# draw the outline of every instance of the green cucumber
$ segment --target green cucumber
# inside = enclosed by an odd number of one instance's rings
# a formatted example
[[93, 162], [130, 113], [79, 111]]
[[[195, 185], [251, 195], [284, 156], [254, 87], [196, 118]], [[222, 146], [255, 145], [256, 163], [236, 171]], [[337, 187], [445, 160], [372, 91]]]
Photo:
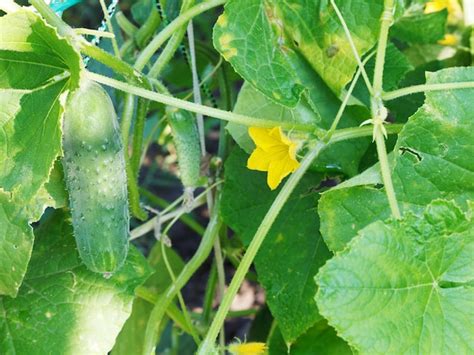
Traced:
[[127, 257], [129, 233], [129, 215], [127, 193], [127, 182], [124, 155], [117, 118], [112, 101], [105, 90], [99, 85], [91, 81], [82, 81], [79, 89], [69, 95], [66, 105], [63, 128], [63, 148], [64, 154], [63, 163], [72, 217], [74, 233], [80, 257], [86, 266], [92, 271], [107, 274], [113, 273], [121, 267]]
[[168, 118], [168, 122], [171, 128], [173, 139], [177, 154], [181, 182], [185, 188], [185, 193], [192, 193], [196, 187], [202, 184], [201, 174], [201, 149], [198, 130], [195, 117], [190, 112], [169, 107], [167, 110]]

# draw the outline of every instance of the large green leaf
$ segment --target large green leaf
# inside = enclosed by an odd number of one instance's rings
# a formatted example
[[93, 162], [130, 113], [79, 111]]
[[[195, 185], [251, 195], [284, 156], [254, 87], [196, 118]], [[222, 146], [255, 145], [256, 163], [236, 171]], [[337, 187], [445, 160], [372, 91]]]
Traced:
[[[272, 313], [277, 320], [286, 342], [291, 343], [321, 318], [313, 301], [315, 286], [312, 279], [321, 265], [331, 256], [318, 231], [319, 224], [314, 212], [318, 197], [316, 190], [321, 180], [320, 174], [309, 173], [302, 180], [288, 200], [269, 232], [255, 260], [255, 265], [259, 280], [266, 291], [267, 302]], [[221, 204], [221, 213], [224, 220], [241, 238], [245, 245], [249, 243], [266, 213], [280, 190], [271, 191], [266, 184], [265, 173], [251, 171], [246, 168], [247, 155], [237, 147], [227, 160], [225, 167], [225, 182]]]
[[[28, 223], [38, 220], [46, 207], [50, 206], [59, 207], [64, 205], [66, 200], [60, 171], [53, 169], [54, 163], [61, 151], [61, 117], [63, 112], [61, 95], [67, 90], [76, 87], [78, 81], [80, 68], [80, 56], [66, 40], [60, 38], [54, 29], [29, 10], [20, 10], [0, 18], [0, 189], [10, 193], [1, 197], [3, 211], [0, 234], [0, 248], [3, 252], [0, 264], [2, 271], [8, 273], [1, 279], [0, 294], [15, 295], [26, 270], [33, 244], [33, 235]], [[11, 252], [12, 240], [18, 249]]]
[[444, 37], [446, 30], [446, 26], [448, 14], [447, 10], [440, 11], [428, 14], [423, 14], [422, 12], [408, 13], [407, 15], [400, 18], [391, 29], [391, 35], [398, 39], [413, 44], [420, 44], [435, 43]]
[[[346, 36], [342, 25], [329, 1], [325, 0], [282, 1], [278, 0], [268, 1], [275, 7], [274, 11], [280, 20], [282, 29], [291, 40], [297, 51], [301, 53], [337, 96], [341, 93], [345, 86], [352, 78], [357, 67], [357, 63]], [[358, 53], [361, 56], [374, 46], [377, 40], [383, 6], [383, 2], [368, 0], [335, 0], [337, 5], [346, 23]]]
[[[419, 210], [436, 198], [455, 199], [461, 206], [465, 206], [465, 201], [474, 198], [474, 131], [472, 127], [472, 114], [474, 110], [473, 89], [427, 92], [424, 106], [411, 117], [400, 134], [395, 150], [394, 170], [392, 174], [397, 197], [402, 210], [411, 209]], [[321, 232], [330, 249], [334, 251], [342, 250], [347, 242], [361, 229], [374, 221], [386, 218], [389, 213], [388, 203], [383, 189], [376, 189], [370, 186], [347, 187], [349, 188], [326, 192], [321, 199], [318, 210], [321, 218]], [[427, 84], [474, 80], [474, 68], [451, 68], [427, 74]]]
[[452, 202], [437, 200], [427, 207], [422, 215], [407, 213], [402, 221], [375, 222], [365, 228], [349, 243], [348, 248], [338, 254], [323, 267], [316, 278], [319, 288], [316, 298], [320, 311], [336, 329], [340, 335], [364, 354], [399, 354], [403, 353], [426, 354], [469, 354], [474, 352], [474, 258], [474, 225], [471, 214], [466, 215]]
[[9, 194], [5, 193], [0, 190], [0, 294], [5, 294], [14, 297], [17, 293], [25, 274], [30, 257], [34, 238], [32, 229], [28, 223], [28, 218], [22, 214], [17, 205], [11, 202]]
[[[273, 0], [232, 0], [227, 3], [224, 14], [220, 17], [214, 29], [214, 46], [243, 78], [268, 97], [284, 105], [294, 107], [298, 101], [302, 88], [302, 77], [291, 65], [297, 52], [301, 55], [323, 79], [334, 93], [338, 96], [354, 74], [357, 64], [340, 22], [328, 1], [321, 0], [315, 1], [289, 2]], [[352, 34], [355, 45], [361, 55], [370, 49], [376, 42], [383, 5], [367, 0], [336, 1]], [[364, 16], [354, 17], [353, 13], [364, 13]]]
[[15, 299], [4, 297], [0, 298], [0, 353], [6, 354], [105, 354], [111, 349], [120, 330], [131, 311], [135, 288], [142, 283], [150, 275], [150, 269], [142, 255], [135, 249], [130, 250], [126, 263], [118, 272], [108, 279], [101, 275], [89, 271], [82, 265], [77, 252], [69, 218], [63, 211], [57, 211], [35, 231], [36, 238], [35, 245], [28, 271], [18, 295]]
[[274, 31], [275, 19], [273, 14], [273, 6], [262, 0], [230, 0], [225, 7], [225, 11], [218, 20], [214, 30], [214, 45], [226, 60], [230, 62], [239, 74], [266, 95], [287, 106], [295, 106], [299, 99], [300, 94], [303, 88], [298, 82], [297, 77], [288, 62], [279, 42], [280, 38]]
[[80, 67], [80, 56], [66, 40], [59, 38], [55, 30], [47, 25], [41, 18], [26, 9], [6, 15], [0, 18], [0, 79], [0, 126], [2, 134], [0, 136], [0, 187], [12, 192], [26, 202], [31, 199], [43, 184], [48, 180], [50, 171], [56, 158], [61, 153], [61, 129], [60, 120], [63, 110], [60, 98], [64, 91], [77, 85]]

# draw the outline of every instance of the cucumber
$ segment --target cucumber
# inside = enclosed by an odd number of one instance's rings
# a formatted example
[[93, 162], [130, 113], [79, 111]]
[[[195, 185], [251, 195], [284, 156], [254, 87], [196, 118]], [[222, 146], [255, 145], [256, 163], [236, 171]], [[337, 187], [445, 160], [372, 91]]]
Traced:
[[201, 171], [201, 149], [198, 130], [195, 117], [190, 112], [169, 107], [167, 110], [169, 124], [172, 132], [174, 144], [176, 148], [181, 181], [185, 189], [185, 193], [192, 193], [197, 186], [201, 185], [202, 181], [200, 173]]
[[117, 119], [113, 104], [106, 91], [99, 85], [91, 81], [82, 81], [80, 87], [68, 96], [63, 125], [63, 148], [64, 154], [63, 163], [71, 210], [74, 234], [80, 256], [85, 265], [92, 271], [109, 275], [117, 270], [123, 265], [128, 252], [129, 226], [129, 215], [127, 193], [127, 182], [124, 155]]

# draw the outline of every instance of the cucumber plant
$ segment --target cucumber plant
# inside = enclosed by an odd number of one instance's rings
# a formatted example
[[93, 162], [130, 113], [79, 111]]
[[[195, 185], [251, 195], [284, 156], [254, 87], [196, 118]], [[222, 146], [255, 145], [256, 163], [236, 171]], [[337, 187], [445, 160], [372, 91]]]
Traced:
[[[0, 354], [225, 354], [474, 354], [473, 275], [474, 123], [474, 9], [471, 1], [387, 0], [205, 0], [135, 0], [118, 2], [118, 21], [112, 11], [102, 15], [100, 9], [115, 8], [117, 1], [100, 0], [95, 23], [103, 22], [99, 30], [72, 27], [69, 23], [92, 22], [82, 17], [95, 11], [54, 12], [82, 1], [28, 0], [32, 6], [20, 6], [20, 1], [2, 0], [0, 6], [0, 121]], [[241, 311], [230, 310], [242, 285], [249, 290], [257, 283], [264, 292], [254, 290], [254, 302]], [[190, 231], [199, 235], [199, 245], [192, 255], [179, 255], [189, 249]], [[208, 277], [202, 290], [191, 281], [200, 269]], [[201, 163], [206, 150], [215, 164], [204, 174]], [[227, 320], [244, 317], [251, 326], [237, 329]], [[201, 307], [192, 308], [186, 302], [190, 293], [197, 294]], [[205, 86], [215, 100], [199, 96]], [[173, 228], [179, 220], [190, 229]], [[176, 238], [177, 231], [186, 232], [186, 238]], [[179, 196], [171, 202], [164, 196]]]

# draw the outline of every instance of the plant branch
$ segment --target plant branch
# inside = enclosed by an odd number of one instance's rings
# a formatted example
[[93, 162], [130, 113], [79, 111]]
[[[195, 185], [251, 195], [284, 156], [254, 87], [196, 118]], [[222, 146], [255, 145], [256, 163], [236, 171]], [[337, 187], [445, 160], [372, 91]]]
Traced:
[[388, 39], [388, 35], [389, 29], [393, 21], [394, 9], [394, 0], [384, 0], [384, 10], [382, 14], [381, 20], [381, 24], [377, 49], [375, 65], [374, 72], [373, 87], [375, 99], [379, 99], [383, 91], [383, 76], [385, 61], [386, 51]]
[[247, 250], [227, 290], [204, 340], [201, 344], [197, 353], [199, 355], [207, 355], [211, 353], [211, 349], [213, 349], [215, 340], [224, 322], [230, 306], [242, 283], [255, 257], [267, 234], [275, 220], [296, 186], [314, 160], [326, 145], [318, 141], [316, 146], [306, 155], [297, 171], [291, 175], [275, 199], [260, 225]]
[[382, 94], [382, 98], [387, 101], [393, 100], [401, 97], [413, 94], [432, 91], [439, 91], [461, 89], [474, 89], [474, 81], [470, 82], [458, 82], [450, 83], [428, 84], [416, 85], [387, 92]]
[[401, 215], [396, 196], [391, 175], [391, 171], [388, 159], [385, 142], [385, 122], [387, 115], [387, 111], [382, 102], [383, 82], [383, 77], [385, 60], [389, 29], [393, 21], [394, 8], [395, 4], [394, 0], [384, 0], [384, 10], [381, 17], [381, 25], [378, 43], [374, 74], [374, 83], [373, 85], [374, 91], [371, 102], [372, 119], [373, 127], [373, 135], [376, 145], [382, 178], [392, 215], [397, 219], [401, 219]]
[[278, 125], [285, 129], [292, 129], [307, 132], [312, 132], [318, 127], [310, 124], [294, 124], [290, 122], [276, 122], [272, 120], [257, 118], [218, 109], [178, 99], [171, 96], [158, 93], [145, 89], [117, 80], [91, 72], [86, 72], [85, 75], [90, 79], [107, 86], [138, 96], [154, 101], [162, 103], [166, 105], [193, 112], [197, 112], [204, 115], [249, 126], [264, 127], [270, 128]]

